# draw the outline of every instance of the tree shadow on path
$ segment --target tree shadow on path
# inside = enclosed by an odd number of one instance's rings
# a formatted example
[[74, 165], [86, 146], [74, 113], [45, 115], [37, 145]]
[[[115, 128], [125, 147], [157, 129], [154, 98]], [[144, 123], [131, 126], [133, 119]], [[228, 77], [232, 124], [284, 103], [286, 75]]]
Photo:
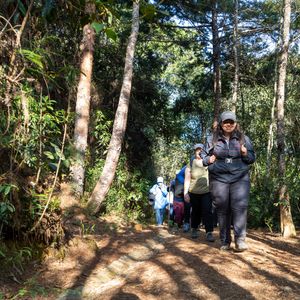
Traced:
[[247, 236], [252, 239], [263, 243], [269, 245], [269, 246], [278, 250], [290, 253], [291, 255], [300, 256], [300, 242], [297, 243], [298, 246], [292, 246], [288, 243], [282, 240], [278, 241], [271, 240], [267, 238], [262, 237], [261, 234], [256, 234], [252, 232], [250, 233], [248, 233]]
[[[153, 274], [154, 283], [151, 281], [148, 285], [148, 290], [144, 285], [139, 285], [139, 290], [143, 295], [147, 295], [156, 299], [207, 299], [211, 298], [230, 299], [256, 299], [250, 292], [229, 279], [225, 276], [219, 273], [216, 269], [205, 262], [197, 255], [180, 249], [176, 246], [176, 242], [171, 242], [165, 241], [167, 248], [164, 250], [157, 253], [157, 255], [151, 258], [151, 263], [159, 267], [162, 273], [166, 272], [168, 275], [168, 281], [176, 282], [174, 286], [166, 286], [167, 283], [161, 282], [159, 274]], [[179, 261], [183, 259], [182, 270], [178, 272], [178, 264], [164, 263], [165, 255], [171, 255], [178, 258]], [[139, 281], [139, 274], [125, 279], [125, 283], [120, 289], [124, 288], [128, 284]], [[191, 276], [193, 277], [193, 281], [189, 281]], [[149, 286], [153, 287], [149, 290]]]
[[[127, 249], [130, 248], [135, 241], [134, 237], [130, 238], [125, 238], [115, 232], [110, 232], [111, 236], [110, 236], [109, 241], [105, 246], [97, 250], [94, 257], [87, 262], [85, 262], [81, 269], [79, 274], [72, 280], [72, 285], [68, 289], [59, 299], [68, 300], [82, 299], [81, 297], [82, 293], [82, 289], [85, 285], [90, 276], [92, 276], [93, 272], [97, 269], [106, 267], [110, 263], [109, 259], [110, 255], [118, 258], [122, 256], [127, 253]], [[143, 233], [144, 238], [151, 238], [154, 234], [150, 231], [147, 233]], [[105, 224], [101, 223], [101, 226], [105, 226], [114, 225], [107, 223]], [[123, 235], [133, 233], [129, 230]], [[137, 298], [118, 298], [121, 299], [139, 299]], [[122, 249], [126, 249], [125, 251]]]
[[[250, 292], [229, 279], [225, 276], [221, 274], [215, 269], [211, 266], [205, 262], [198, 256], [189, 252], [181, 250], [177, 247], [173, 247], [169, 250], [174, 256], [184, 257], [187, 267], [193, 270], [196, 275], [201, 282], [215, 295], [223, 299], [256, 299]], [[180, 278], [177, 284], [178, 288], [182, 292], [183, 296], [189, 288], [190, 292], [190, 296], [195, 299], [207, 299], [207, 295], [204, 295], [200, 298], [201, 295], [193, 293], [189, 284], [185, 280], [186, 275], [184, 271], [178, 274], [178, 272], [172, 268], [172, 265], [165, 265], [161, 263], [161, 261], [156, 260], [156, 263], [166, 270], [171, 277], [176, 273], [177, 275], [175, 279], [177, 282], [179, 277]]]

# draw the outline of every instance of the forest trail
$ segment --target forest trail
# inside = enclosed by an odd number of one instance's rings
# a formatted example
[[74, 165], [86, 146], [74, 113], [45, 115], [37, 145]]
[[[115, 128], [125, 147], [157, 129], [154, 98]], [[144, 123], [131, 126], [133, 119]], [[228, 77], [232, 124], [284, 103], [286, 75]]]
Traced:
[[191, 240], [189, 233], [151, 226], [144, 228], [137, 226], [131, 228], [125, 227], [117, 227], [112, 223], [104, 223], [100, 225], [103, 231], [81, 237], [77, 236], [71, 240], [64, 254], [64, 259], [57, 259], [57, 254], [50, 254], [32, 276], [35, 280], [35, 285], [44, 288], [45, 294], [29, 298], [30, 291], [25, 298], [20, 297], [15, 299], [57, 299], [61, 300], [72, 299], [170, 299], [300, 299], [300, 237], [285, 240], [278, 235], [259, 231], [249, 230], [247, 242], [250, 248], [247, 252], [241, 253], [219, 251], [219, 241], [212, 243], [206, 242], [204, 230], [200, 229], [200, 238]]

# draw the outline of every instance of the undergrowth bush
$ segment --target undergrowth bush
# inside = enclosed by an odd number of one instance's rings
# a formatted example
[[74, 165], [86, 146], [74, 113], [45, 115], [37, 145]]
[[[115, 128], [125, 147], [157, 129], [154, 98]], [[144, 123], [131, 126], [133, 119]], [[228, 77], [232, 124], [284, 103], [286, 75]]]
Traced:
[[[139, 170], [128, 170], [127, 163], [125, 156], [121, 156], [119, 160], [118, 166], [114, 180], [103, 205], [105, 208], [105, 212], [109, 214], [111, 213], [119, 215], [127, 222], [144, 222], [150, 217], [150, 211], [147, 198], [147, 193], [150, 184], [148, 179], [144, 178]], [[104, 160], [97, 160], [93, 167], [89, 168], [86, 175], [86, 180], [87, 191], [91, 192], [100, 176], [104, 164]]]
[[42, 248], [38, 245], [30, 245], [27, 243], [21, 244], [16, 242], [10, 241], [12, 242], [7, 242], [0, 241], [0, 249], [1, 267], [1, 271], [8, 269], [16, 272], [20, 274], [24, 272], [26, 264], [34, 258], [40, 257], [42, 252], [41, 253]]

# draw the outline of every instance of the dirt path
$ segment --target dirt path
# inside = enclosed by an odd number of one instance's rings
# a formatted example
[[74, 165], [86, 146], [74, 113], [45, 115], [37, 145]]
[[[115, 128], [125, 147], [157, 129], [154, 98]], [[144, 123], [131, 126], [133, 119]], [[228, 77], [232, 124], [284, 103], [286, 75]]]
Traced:
[[105, 299], [226, 299], [300, 299], [300, 238], [285, 240], [279, 236], [250, 230], [248, 236], [249, 251], [241, 253], [219, 251], [219, 242], [207, 243], [202, 229], [198, 239], [192, 240], [189, 235], [181, 232], [171, 232], [166, 228], [158, 229], [153, 226], [146, 229], [117, 229], [97, 235], [74, 239], [70, 245], [63, 261], [52, 257], [47, 259], [42, 267], [37, 271], [36, 284], [43, 286], [47, 293], [34, 297], [20, 297], [16, 299]]
[[105, 239], [99, 237], [97, 255], [91, 260], [89, 264], [85, 264], [76, 277], [78, 282], [71, 280], [72, 284], [69, 289], [60, 295], [58, 299], [74, 299], [74, 290], [78, 292], [76, 298], [91, 299], [229, 299], [300, 299], [300, 249], [299, 239], [293, 239], [286, 241], [279, 237], [253, 231], [249, 231], [248, 240], [250, 250], [244, 253], [226, 252], [219, 251], [219, 242], [209, 243], [205, 241], [203, 231], [198, 240], [191, 240], [189, 234], [180, 233], [174, 234], [166, 229], [151, 228], [147, 230], [123, 232], [110, 236], [106, 234]]

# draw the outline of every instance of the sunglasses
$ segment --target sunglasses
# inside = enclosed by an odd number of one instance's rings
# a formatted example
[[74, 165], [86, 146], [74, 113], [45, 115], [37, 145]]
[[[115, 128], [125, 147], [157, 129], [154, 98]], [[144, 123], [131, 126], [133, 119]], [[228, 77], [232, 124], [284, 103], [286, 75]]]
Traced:
[[223, 121], [222, 120], [222, 124], [229, 124], [233, 125], [235, 122], [235, 121], [228, 119]]

